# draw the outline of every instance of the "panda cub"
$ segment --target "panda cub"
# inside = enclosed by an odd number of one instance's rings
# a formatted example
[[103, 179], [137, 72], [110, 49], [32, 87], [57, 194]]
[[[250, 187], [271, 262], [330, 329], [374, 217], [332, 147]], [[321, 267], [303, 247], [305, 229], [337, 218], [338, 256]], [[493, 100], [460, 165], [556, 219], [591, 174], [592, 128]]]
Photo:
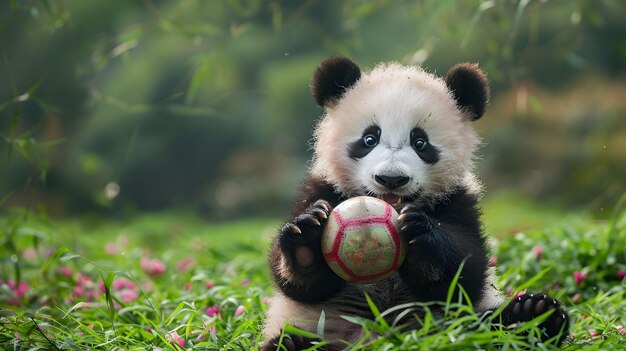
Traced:
[[[459, 282], [479, 312], [495, 311], [505, 300], [494, 284], [494, 271], [488, 264], [489, 250], [482, 232], [478, 204], [480, 185], [474, 176], [474, 152], [480, 141], [471, 124], [484, 114], [489, 95], [488, 80], [477, 64], [457, 64], [441, 79], [419, 68], [392, 63], [379, 65], [365, 74], [354, 61], [345, 57], [332, 57], [323, 61], [315, 71], [311, 88], [313, 99], [326, 110], [315, 130], [314, 158], [310, 172], [303, 184], [289, 220], [278, 232], [269, 255], [269, 264], [276, 290], [271, 301], [264, 330], [265, 338], [264, 350], [274, 350], [278, 346], [283, 327], [287, 324], [315, 333], [322, 310], [325, 317], [324, 339], [330, 341], [325, 350], [341, 349], [363, 336], [360, 327], [343, 319], [342, 315], [372, 317], [365, 297], [366, 293], [381, 311], [409, 302], [445, 301], [450, 283], [462, 265]], [[321, 250], [321, 236], [330, 210], [345, 199], [362, 195], [377, 197], [393, 205], [399, 212], [399, 230], [407, 248], [407, 257], [396, 274], [374, 284], [355, 284], [344, 281], [329, 269]], [[524, 294], [510, 301], [503, 310], [501, 320], [506, 325], [527, 321], [550, 310], [554, 312], [541, 324], [545, 340], [557, 336], [559, 344], [567, 333], [569, 318], [557, 301], [542, 294]], [[296, 335], [283, 337], [281, 349], [300, 350], [311, 346], [311, 340]], [[417, 322], [406, 320], [406, 327], [418, 328]]]

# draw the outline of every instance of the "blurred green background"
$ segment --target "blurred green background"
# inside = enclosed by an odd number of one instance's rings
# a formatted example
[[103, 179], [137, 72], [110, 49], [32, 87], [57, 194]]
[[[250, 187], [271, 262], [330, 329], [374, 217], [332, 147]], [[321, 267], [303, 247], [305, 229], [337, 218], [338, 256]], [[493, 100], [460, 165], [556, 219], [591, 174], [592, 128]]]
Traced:
[[157, 1], [3, 0], [0, 9], [0, 209], [6, 213], [15, 207], [26, 207], [55, 216], [91, 215], [125, 217], [148, 211], [179, 209], [216, 220], [256, 217], [283, 217], [308, 166], [312, 125], [323, 112], [308, 95], [311, 72], [324, 57], [337, 54], [350, 55], [366, 69], [388, 59], [422, 66], [442, 76], [455, 62], [474, 61], [483, 65], [492, 82], [492, 100], [486, 116], [475, 124], [484, 139], [478, 170], [489, 196], [500, 196], [509, 201], [532, 201], [567, 210], [583, 210], [604, 219], [626, 188], [626, 3], [620, 0], [541, 0], [464, 1], [198, 0]]

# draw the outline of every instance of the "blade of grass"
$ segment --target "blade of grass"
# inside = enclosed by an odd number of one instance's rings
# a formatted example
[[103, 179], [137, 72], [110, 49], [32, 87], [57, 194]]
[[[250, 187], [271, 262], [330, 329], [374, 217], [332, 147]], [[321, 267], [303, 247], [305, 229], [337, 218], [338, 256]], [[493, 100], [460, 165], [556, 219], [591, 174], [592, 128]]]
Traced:
[[378, 308], [376, 306], [373, 301], [369, 296], [368, 294], [365, 294], [365, 296], [368, 306], [373, 314], [377, 322], [386, 329], [389, 329], [389, 325], [386, 320], [382, 317], [380, 312]]
[[320, 317], [317, 324], [317, 335], [321, 338], [323, 339], [324, 337], [325, 323], [325, 313], [323, 309], [320, 314]]
[[114, 306], [113, 299], [110, 288], [112, 283], [115, 276], [115, 272], [109, 272], [105, 278], [102, 271], [100, 273], [102, 280], [104, 284], [105, 292], [105, 298], [107, 303], [108, 309], [109, 318], [111, 322], [114, 332], [115, 330], [115, 310]]
[[55, 261], [64, 254], [71, 251], [68, 248], [64, 247], [60, 247], [60, 248], [56, 250], [54, 254], [50, 256], [42, 266], [39, 271], [40, 274], [43, 274], [44, 272], [51, 263]]
[[466, 259], [464, 259], [459, 266], [456, 273], [449, 286], [446, 299], [446, 303], [444, 309], [444, 316], [448, 316], [449, 309], [454, 292], [458, 284], [458, 281], [460, 277], [461, 272], [464, 266]]

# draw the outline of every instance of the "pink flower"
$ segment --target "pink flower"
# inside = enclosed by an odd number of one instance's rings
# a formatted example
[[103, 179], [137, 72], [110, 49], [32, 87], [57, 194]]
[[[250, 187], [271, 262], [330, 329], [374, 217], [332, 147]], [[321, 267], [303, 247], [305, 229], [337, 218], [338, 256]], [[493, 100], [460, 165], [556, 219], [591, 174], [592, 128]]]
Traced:
[[185, 282], [184, 289], [184, 290], [188, 291], [191, 290], [192, 286], [192, 284], [188, 282], [186, 284]]
[[582, 295], [580, 293], [576, 293], [572, 298], [573, 303], [574, 302], [577, 302], [581, 300], [582, 299]]
[[85, 292], [85, 298], [89, 301], [93, 301], [97, 299], [100, 295], [99, 288], [96, 286], [90, 286]]
[[244, 287], [245, 287], [249, 286], [250, 282], [250, 280], [248, 279], [243, 279], [241, 282], [241, 286]]
[[617, 273], [617, 277], [621, 280], [626, 276], [626, 271], [624, 269], [620, 269]]
[[68, 267], [60, 267], [59, 270], [60, 273], [64, 276], [68, 278], [71, 278], [72, 274], [72, 270]]
[[584, 279], [588, 276], [588, 272], [584, 271], [582, 273], [577, 271], [576, 270], [573, 274], [575, 279], [576, 285], [580, 285]]
[[515, 298], [516, 298], [523, 295], [527, 293], [527, 292], [526, 288], [525, 290], [520, 291], [515, 294], [514, 297]]
[[488, 262], [488, 265], [491, 267], [495, 267], [497, 264], [497, 257], [495, 256], [491, 256]]
[[216, 304], [215, 306], [207, 308], [205, 313], [210, 317], [219, 316], [221, 315], [218, 304], [217, 306]]
[[137, 290], [133, 289], [125, 289], [119, 294], [121, 302], [127, 303], [131, 302], [137, 299], [138, 298], [138, 294]]
[[85, 290], [84, 289], [81, 285], [76, 285], [78, 286], [75, 286], [73, 291], [72, 291], [70, 295], [73, 297], [81, 297], [85, 294]]
[[178, 271], [184, 271], [196, 264], [196, 260], [194, 258], [190, 257], [186, 257], [177, 263], [177, 267]]
[[614, 326], [620, 334], [625, 335], [626, 335], [626, 328], [621, 325], [617, 325], [615, 326]]
[[28, 261], [32, 261], [36, 259], [38, 255], [38, 253], [36, 249], [32, 247], [27, 247], [22, 253], [23, 258]]
[[81, 273], [78, 273], [76, 277], [76, 285], [79, 286], [83, 286], [92, 283], [92, 281], [88, 276]]
[[264, 296], [262, 300], [263, 303], [268, 304], [271, 300], [268, 296]]
[[206, 289], [211, 289], [215, 286], [213, 281], [208, 281], [206, 284]]
[[216, 329], [214, 325], [213, 327], [211, 327], [209, 331], [211, 335], [215, 335], [216, 333]]
[[112, 243], [107, 243], [105, 246], [105, 252], [111, 255], [115, 255], [118, 254], [119, 250], [118, 246], [116, 244]]
[[532, 252], [534, 253], [536, 260], [536, 261], [540, 261], [542, 257], [542, 250], [541, 246], [537, 245], [532, 248]]
[[595, 330], [590, 328], [591, 329], [588, 329], [589, 332], [592, 338], [594, 338], [598, 336], [598, 334]]
[[9, 280], [8, 283], [9, 289], [14, 293], [17, 298], [22, 298], [26, 293], [29, 289], [29, 287], [27, 283], [23, 281], [20, 281], [17, 285], [14, 280]]
[[242, 315], [245, 311], [245, 307], [243, 305], [239, 305], [235, 311], [234, 313], [234, 317], [238, 317]]
[[170, 342], [171, 344], [176, 345], [176, 344], [181, 347], [185, 347], [185, 343], [184, 339], [182, 339], [176, 331], [172, 331], [165, 335], [166, 340]]
[[7, 300], [11, 305], [16, 306], [20, 306], [20, 302], [18, 300], [23, 298], [30, 288], [26, 282], [21, 281], [17, 283], [13, 280], [8, 280], [7, 284], [9, 288], [13, 293], [15, 297], [8, 297]]
[[161, 261], [157, 259], [153, 259], [146, 257], [142, 257], [140, 264], [142, 269], [145, 273], [151, 277], [155, 277], [163, 274], [166, 270], [165, 264]]
[[104, 293], [104, 285], [101, 281], [97, 283], [91, 280], [92, 279], [88, 276], [79, 272], [76, 276], [75, 281], [76, 279], [75, 285], [73, 290], [70, 294], [74, 301], [79, 300], [86, 301], [84, 302], [94, 301], [99, 298], [102, 293]]
[[137, 299], [139, 295], [138, 293], [137, 286], [134, 282], [126, 278], [118, 278], [113, 281], [112, 286], [113, 292], [122, 302], [127, 303], [131, 302]]
[[118, 278], [113, 281], [112, 285], [113, 289], [117, 290], [130, 289], [134, 289], [136, 288], [136, 284], [132, 281], [128, 279], [124, 278]]

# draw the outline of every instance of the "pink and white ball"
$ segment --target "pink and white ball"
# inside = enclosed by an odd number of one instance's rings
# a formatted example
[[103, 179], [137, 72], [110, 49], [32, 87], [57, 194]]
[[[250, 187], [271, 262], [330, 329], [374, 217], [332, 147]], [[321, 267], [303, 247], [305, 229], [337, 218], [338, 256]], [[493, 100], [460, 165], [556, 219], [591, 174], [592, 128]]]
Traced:
[[373, 197], [361, 196], [348, 199], [337, 206], [331, 212], [322, 236], [322, 250], [325, 258], [331, 269], [344, 280], [357, 283], [371, 283], [382, 280], [396, 271], [402, 263], [406, 255], [406, 251], [399, 234], [397, 221], [398, 213], [389, 203]]

